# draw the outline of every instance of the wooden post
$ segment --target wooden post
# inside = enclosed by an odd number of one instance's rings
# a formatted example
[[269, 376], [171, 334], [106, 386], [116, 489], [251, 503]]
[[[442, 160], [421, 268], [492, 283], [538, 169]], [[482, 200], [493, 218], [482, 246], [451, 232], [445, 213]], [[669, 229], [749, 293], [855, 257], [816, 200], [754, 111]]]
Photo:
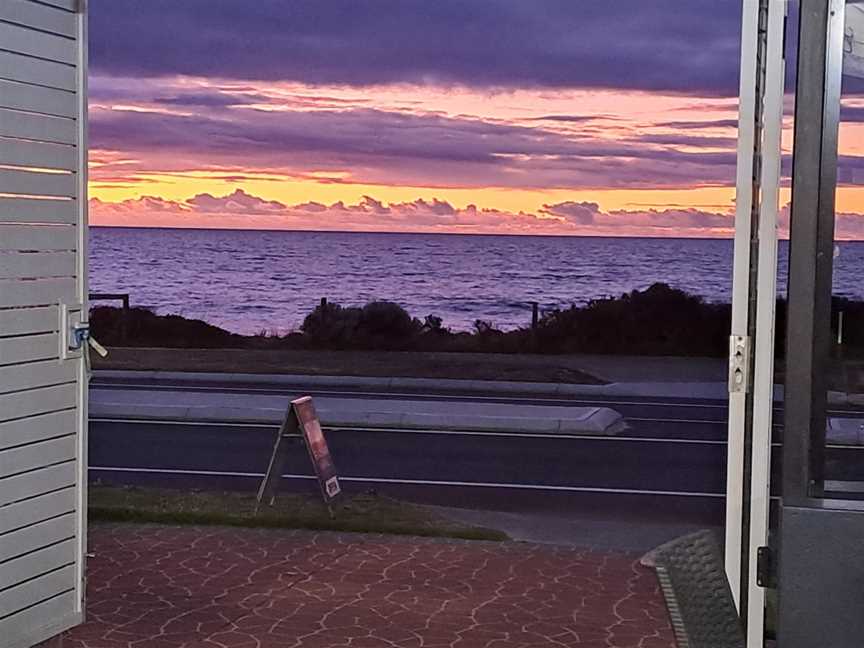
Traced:
[[326, 322], [327, 318], [327, 311], [328, 301], [326, 297], [322, 297], [320, 300], [320, 313], [321, 323]]
[[121, 341], [125, 342], [128, 337], [128, 328], [130, 316], [130, 295], [127, 293], [89, 293], [89, 301], [121, 301], [122, 305], [119, 323]]
[[539, 322], [539, 303], [535, 301], [536, 302], [531, 302], [532, 306], [532, 329], [537, 329]]
[[125, 294], [121, 295], [122, 301], [121, 324], [121, 338], [124, 343], [128, 340], [128, 331], [130, 315], [130, 305], [129, 294]]

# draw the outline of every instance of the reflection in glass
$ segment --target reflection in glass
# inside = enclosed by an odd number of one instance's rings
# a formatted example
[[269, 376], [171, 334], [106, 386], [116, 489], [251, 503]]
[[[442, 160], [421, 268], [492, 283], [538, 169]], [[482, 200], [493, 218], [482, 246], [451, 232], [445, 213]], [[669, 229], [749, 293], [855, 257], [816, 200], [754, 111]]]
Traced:
[[844, 52], [843, 73], [849, 76], [864, 77], [864, 3], [856, 2], [849, 2], [846, 7], [846, 13], [844, 33]]

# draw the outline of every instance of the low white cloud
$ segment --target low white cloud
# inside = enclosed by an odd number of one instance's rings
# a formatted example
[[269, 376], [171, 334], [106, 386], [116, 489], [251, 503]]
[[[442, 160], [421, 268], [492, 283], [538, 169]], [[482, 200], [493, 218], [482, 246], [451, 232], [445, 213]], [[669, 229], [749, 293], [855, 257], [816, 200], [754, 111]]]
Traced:
[[184, 203], [197, 213], [230, 214], [235, 213], [244, 214], [279, 214], [285, 210], [285, 205], [277, 201], [269, 201], [249, 194], [241, 189], [237, 189], [233, 193], [220, 197], [215, 197], [209, 193], [199, 194]]
[[[200, 194], [185, 201], [176, 201], [150, 196], [116, 202], [94, 199], [90, 201], [91, 222], [95, 225], [116, 226], [206, 227], [211, 228], [361, 231], [435, 232], [567, 235], [731, 237], [734, 229], [734, 218], [731, 212], [707, 211], [691, 208], [603, 211], [597, 203], [568, 201], [543, 205], [536, 213], [482, 208], [472, 204], [461, 208], [439, 199], [387, 203], [367, 195], [355, 204], [309, 202], [291, 205], [258, 197], [239, 189], [224, 196]], [[864, 215], [843, 213], [837, 216], [837, 239], [864, 239]], [[780, 217], [780, 235], [788, 234], [788, 208], [783, 208]]]
[[598, 204], [593, 202], [578, 202], [568, 201], [555, 204], [544, 204], [540, 211], [545, 214], [560, 218], [568, 222], [580, 225], [589, 225], [594, 223], [595, 219], [600, 213], [600, 209]]

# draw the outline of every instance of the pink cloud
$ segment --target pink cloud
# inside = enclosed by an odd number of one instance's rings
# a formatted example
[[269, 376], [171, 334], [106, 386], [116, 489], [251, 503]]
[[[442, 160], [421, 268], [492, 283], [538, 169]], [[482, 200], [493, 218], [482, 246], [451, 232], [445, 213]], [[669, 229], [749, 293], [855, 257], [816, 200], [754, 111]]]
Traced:
[[197, 195], [185, 202], [196, 213], [230, 214], [234, 213], [259, 214], [279, 214], [287, 208], [282, 202], [265, 200], [247, 193], [241, 189], [237, 189], [232, 193], [222, 197], [215, 197], [207, 193]]
[[564, 219], [569, 222], [581, 225], [588, 225], [592, 224], [600, 213], [599, 204], [591, 202], [575, 202], [569, 201], [552, 205], [544, 204], [540, 211], [545, 214]]
[[[706, 211], [690, 208], [603, 211], [597, 203], [568, 201], [543, 205], [537, 213], [484, 209], [472, 204], [460, 209], [446, 201], [417, 199], [409, 202], [387, 203], [366, 195], [357, 204], [307, 202], [294, 205], [263, 199], [239, 189], [224, 196], [201, 194], [182, 202], [150, 196], [119, 202], [109, 202], [97, 199], [90, 200], [91, 223], [95, 225], [118, 226], [206, 227], [245, 229], [433, 232], [618, 236], [684, 236], [731, 237], [734, 229], [732, 212]], [[864, 216], [857, 214], [838, 214], [837, 238], [864, 239]], [[781, 210], [780, 235], [788, 233], [788, 209]]]

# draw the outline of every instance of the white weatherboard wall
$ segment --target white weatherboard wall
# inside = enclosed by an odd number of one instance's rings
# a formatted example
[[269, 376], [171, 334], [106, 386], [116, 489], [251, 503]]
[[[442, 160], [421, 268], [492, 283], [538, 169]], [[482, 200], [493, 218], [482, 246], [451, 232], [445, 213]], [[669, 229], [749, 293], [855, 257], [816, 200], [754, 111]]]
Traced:
[[45, 640], [83, 621], [86, 490], [86, 373], [81, 352], [68, 352], [68, 328], [86, 317], [86, 19], [82, 0], [0, 0], [0, 648], [25, 648]]

